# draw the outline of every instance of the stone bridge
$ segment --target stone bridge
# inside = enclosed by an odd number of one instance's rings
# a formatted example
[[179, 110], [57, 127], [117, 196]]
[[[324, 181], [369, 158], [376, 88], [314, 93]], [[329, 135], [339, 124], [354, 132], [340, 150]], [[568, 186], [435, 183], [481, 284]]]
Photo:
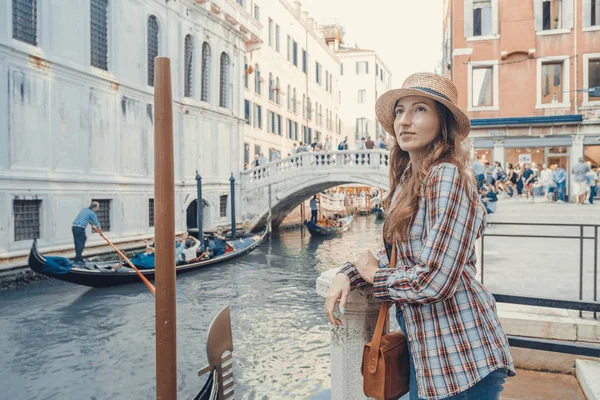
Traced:
[[241, 220], [250, 221], [250, 229], [255, 231], [264, 227], [270, 217], [273, 228], [277, 227], [289, 213], [306, 199], [319, 192], [338, 185], [354, 183], [389, 190], [389, 173], [388, 168], [389, 151], [377, 149], [371, 150], [358, 150], [327, 152], [305, 152], [241, 172], [240, 186], [241, 204]]

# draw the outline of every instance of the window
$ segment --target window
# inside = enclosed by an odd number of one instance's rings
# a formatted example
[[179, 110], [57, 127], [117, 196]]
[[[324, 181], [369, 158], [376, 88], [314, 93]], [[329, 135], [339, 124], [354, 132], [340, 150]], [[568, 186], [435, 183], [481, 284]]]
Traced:
[[244, 143], [244, 163], [247, 164], [250, 162], [250, 146], [248, 143]]
[[107, 41], [107, 33], [108, 29], [107, 25], [108, 9], [108, 0], [91, 0], [90, 6], [91, 20], [91, 27], [90, 25], [91, 39], [90, 43], [91, 49], [91, 66], [107, 71], [108, 70], [107, 63], [108, 48]]
[[307, 118], [310, 120], [312, 120], [312, 103], [310, 97], [308, 97], [307, 100]]
[[358, 90], [358, 103], [365, 103], [366, 99], [366, 90], [364, 89], [362, 90]]
[[269, 75], [269, 99], [270, 101], [274, 101], [275, 97], [275, 85], [272, 74], [271, 72]]
[[227, 205], [228, 195], [221, 195], [220, 198], [220, 217], [226, 217], [227, 215]]
[[254, 104], [254, 109], [253, 122], [252, 120], [254, 128], [262, 129], [262, 106], [260, 105]]
[[280, 105], [280, 93], [281, 89], [280, 86], [280, 82], [279, 78], [276, 78], [275, 91], [275, 100], [276, 104]]
[[305, 126], [302, 126], [303, 136], [303, 141], [305, 144], [309, 144], [312, 143], [312, 128], [309, 128]]
[[148, 19], [147, 35], [148, 39], [147, 51], [148, 55], [148, 63], [147, 78], [147, 82], [149, 86], [154, 86], [154, 59], [158, 56], [159, 48], [159, 28], [158, 21], [156, 17], [152, 15]]
[[291, 87], [289, 84], [287, 87], [287, 108], [290, 112], [292, 109], [292, 96]]
[[244, 87], [247, 89], [249, 89], [249, 74], [251, 73], [249, 69], [249, 65], [247, 64], [247, 60], [245, 60], [244, 79]]
[[238, 4], [242, 7], [244, 7], [243, 0], [236, 0]]
[[319, 109], [320, 107], [318, 102], [315, 102], [316, 118], [316, 124], [319, 125], [321, 124], [320, 119], [321, 121], [321, 117]]
[[[541, 31], [560, 31], [554, 33], [564, 33], [573, 27], [573, 0], [534, 0], [535, 28], [539, 35]], [[583, 15], [584, 27], [588, 19], [586, 11], [589, 8], [585, 5], [587, 1], [583, 1]], [[591, 15], [589, 19], [591, 23]]]
[[321, 69], [321, 65], [317, 62], [315, 62], [315, 79], [316, 83], [320, 85], [322, 84]]
[[245, 118], [246, 124], [250, 125], [251, 123], [251, 103], [249, 100], [245, 100]]
[[365, 118], [357, 118], [356, 121], [356, 126], [355, 139], [358, 140], [360, 139], [368, 133], [368, 126], [367, 119]]
[[487, 36], [492, 34], [492, 9], [491, 0], [474, 0], [473, 5], [473, 36]]
[[328, 71], [326, 69], [325, 73], [326, 79], [326, 91], [328, 91], [329, 93], [330, 87], [330, 75]]
[[268, 20], [268, 42], [269, 46], [273, 47], [273, 21], [270, 17]]
[[35, 239], [40, 237], [40, 217], [42, 200], [24, 200], [14, 199], [13, 202], [14, 224], [14, 240], [18, 241]]
[[363, 61], [361, 62], [356, 62], [356, 74], [368, 74], [368, 61]]
[[193, 73], [193, 38], [190, 34], [185, 37], [184, 64], [184, 97], [193, 97], [193, 92], [192, 90], [193, 86], [193, 79], [192, 81]]
[[298, 134], [298, 126], [299, 126], [297, 122], [293, 122], [294, 132], [294, 137], [293, 139], [297, 141], [299, 137]]
[[256, 155], [260, 156], [261, 152], [261, 146], [259, 145], [255, 145], [255, 155]]
[[282, 116], [279, 114], [277, 114], [276, 117], [276, 131], [278, 135], [282, 136]]
[[297, 67], [298, 65], [298, 47], [297, 42], [293, 41], [292, 51], [292, 55], [293, 65]]
[[293, 112], [296, 113], [297, 111], [297, 95], [296, 88], [294, 88], [293, 91], [293, 96], [292, 100]]
[[260, 7], [258, 5], [254, 5], [254, 18], [258, 21], [260, 21]]
[[37, 45], [37, 0], [13, 0], [12, 3], [13, 31], [13, 38], [35, 46]]
[[303, 117], [306, 117], [307, 115], [307, 110], [306, 95], [303, 94], [302, 107]]
[[229, 68], [230, 70], [229, 61], [229, 57], [224, 51], [221, 55], [220, 66], [220, 107], [229, 108], [229, 101], [230, 103], [229, 95], [230, 87], [229, 89], [230, 81], [230, 77]]
[[206, 42], [204, 42], [202, 48], [202, 85], [201, 100], [207, 102], [209, 101], [210, 89], [210, 72], [211, 56], [211, 52], [210, 45]]
[[291, 38], [288, 34], [287, 37], [287, 60], [291, 62], [292, 60], [292, 43]]
[[[588, 90], [584, 92], [584, 102], [600, 102], [600, 53], [592, 56], [588, 55], [584, 55], [584, 69], [587, 60], [587, 70], [584, 70], [584, 88], [587, 88]], [[587, 71], [587, 77], [585, 76]]]
[[344, 65], [342, 62], [340, 65], [340, 76], [343, 76], [344, 74]]
[[111, 229], [111, 220], [110, 216], [111, 212], [111, 201], [113, 200], [107, 199], [94, 199], [91, 201], [97, 201], [99, 204], [99, 208], [96, 212], [99, 224], [104, 232], [109, 232]]
[[306, 50], [303, 49], [302, 51], [303, 61], [302, 65], [302, 69], [304, 73], [307, 73], [307, 66], [308, 62], [307, 58], [307, 54]]
[[583, 22], [584, 28], [596, 26], [600, 26], [600, 0], [583, 0]]
[[259, 66], [257, 63], [255, 66], [255, 93], [259, 95], [261, 94], [261, 80]]
[[484, 67], [474, 67], [472, 71], [472, 107], [489, 107], [493, 106], [493, 66], [486, 66]]
[[149, 227], [153, 227], [155, 226], [154, 215], [154, 199], [149, 199], [148, 206], [149, 223]]
[[275, 48], [277, 52], [280, 52], [280, 29], [279, 25], [276, 25], [275, 28]]
[[[541, 104], [550, 104], [554, 102], [563, 103], [563, 62], [542, 62], [542, 68], [541, 72], [542, 78], [542, 98]], [[554, 99], [555, 95], [557, 99]]]

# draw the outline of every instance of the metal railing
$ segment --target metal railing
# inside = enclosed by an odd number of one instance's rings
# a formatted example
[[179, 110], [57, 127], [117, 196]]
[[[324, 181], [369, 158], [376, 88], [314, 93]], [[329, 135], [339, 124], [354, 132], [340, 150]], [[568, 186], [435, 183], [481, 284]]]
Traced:
[[[490, 224], [494, 226], [531, 226], [542, 227], [579, 228], [579, 235], [551, 235], [500, 233], [485, 233], [481, 239], [481, 262], [480, 266], [481, 272], [481, 282], [484, 283], [485, 250], [485, 237], [492, 237], [529, 238], [554, 239], [562, 239], [579, 240], [579, 299], [581, 304], [593, 304], [597, 305], [590, 310], [579, 308], [570, 308], [580, 310], [579, 315], [582, 316], [582, 311], [594, 311], [594, 318], [597, 319], [597, 314], [600, 310], [597, 293], [598, 273], [598, 230], [600, 224], [570, 224], [548, 223], [503, 222], [491, 222]], [[584, 240], [593, 240], [594, 244], [593, 249], [593, 258], [594, 262], [593, 273], [593, 303], [585, 303], [580, 301], [583, 300], [584, 253], [583, 255]], [[584, 236], [584, 228], [593, 228], [594, 236]], [[553, 302], [560, 302], [565, 305], [567, 301], [559, 300], [547, 300]], [[532, 298], [528, 298], [534, 301], [539, 301], [544, 299]], [[516, 298], [525, 299], [524, 297], [512, 296]], [[526, 303], [515, 303], [518, 304], [528, 304]], [[560, 309], [565, 307], [556, 307]]]
[[[510, 335], [507, 335], [510, 346], [531, 349], [593, 357], [600, 357], [600, 346], [586, 343], [536, 338]], [[562, 300], [519, 296], [500, 294], [493, 294], [497, 302], [542, 307], [555, 308], [571, 310], [594, 312], [594, 317], [596, 317], [596, 313], [600, 312], [600, 302], [589, 302], [570, 300]]]

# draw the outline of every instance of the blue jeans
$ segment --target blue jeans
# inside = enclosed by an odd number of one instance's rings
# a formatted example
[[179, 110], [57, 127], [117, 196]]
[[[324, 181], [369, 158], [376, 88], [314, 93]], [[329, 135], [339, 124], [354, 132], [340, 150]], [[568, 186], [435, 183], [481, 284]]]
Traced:
[[73, 226], [72, 231], [74, 239], [75, 250], [76, 254], [74, 261], [74, 263], [84, 263], [83, 256], [82, 258], [82, 253], [84, 249], [87, 237], [86, 238], [85, 229], [77, 226]]
[[557, 183], [557, 190], [560, 202], [561, 201], [565, 201], [565, 191], [566, 181], [559, 183]]
[[481, 189], [482, 185], [483, 186], [485, 178], [485, 175], [483, 174], [479, 174], [477, 175], [476, 176], [477, 183], [478, 185], [478, 189]]
[[593, 204], [594, 198], [596, 194], [596, 190], [597, 190], [596, 186], [591, 186], [590, 189], [590, 195], [589, 200], [590, 204]]
[[[474, 385], [465, 391], [446, 398], [445, 400], [499, 400], [501, 391], [503, 390], [503, 386], [508, 374], [507, 369], [499, 369], [492, 372]], [[399, 400], [423, 400], [418, 397], [418, 393], [414, 363], [409, 345], [410, 378], [409, 382], [410, 388], [410, 392], [404, 396]], [[407, 336], [406, 324], [400, 307], [397, 307], [397, 321], [403, 333]]]

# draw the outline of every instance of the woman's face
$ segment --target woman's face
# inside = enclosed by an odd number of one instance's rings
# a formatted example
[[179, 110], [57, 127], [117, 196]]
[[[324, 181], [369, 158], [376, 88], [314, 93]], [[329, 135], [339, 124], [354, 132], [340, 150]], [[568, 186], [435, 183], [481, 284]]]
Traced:
[[394, 111], [395, 115], [394, 128], [396, 139], [401, 149], [409, 153], [414, 160], [414, 156], [419, 156], [421, 152], [437, 138], [440, 133], [440, 117], [436, 108], [434, 100], [420, 96], [410, 96], [402, 98], [398, 101]]

